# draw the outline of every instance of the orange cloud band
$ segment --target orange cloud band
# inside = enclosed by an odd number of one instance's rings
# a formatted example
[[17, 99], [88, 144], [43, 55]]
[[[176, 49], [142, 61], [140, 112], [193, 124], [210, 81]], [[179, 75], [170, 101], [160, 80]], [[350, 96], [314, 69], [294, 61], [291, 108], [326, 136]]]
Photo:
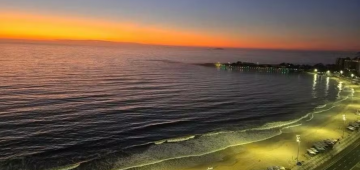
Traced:
[[335, 40], [321, 38], [315, 41], [309, 41], [304, 39], [302, 35], [278, 35], [266, 28], [256, 28], [245, 31], [239, 28], [235, 35], [222, 32], [216, 33], [210, 33], [206, 30], [198, 31], [193, 31], [178, 29], [173, 29], [143, 24], [133, 21], [111, 21], [100, 19], [92, 19], [70, 16], [51, 16], [44, 14], [39, 14], [20, 12], [0, 12], [0, 38], [11, 39], [25, 39], [48, 40], [60, 39], [81, 40], [100, 40], [122, 42], [131, 42], [149, 44], [168, 45], [191, 46], [226, 47], [258, 48], [277, 49], [312, 49], [316, 50], [320, 49], [331, 50], [360, 50], [358, 40], [339, 39]]
[[152, 26], [147, 26], [135, 23], [118, 22], [114, 22], [99, 20], [91, 20], [84, 18], [76, 18], [64, 17], [50, 16], [35, 14], [8, 12], [4, 12], [0, 14], [0, 38], [36, 39], [39, 40], [62, 39], [83, 40], [105, 40], [112, 41], [131, 42], [151, 44], [174, 45], [199, 46], [223, 46], [234, 47], [238, 45], [237, 42], [228, 40], [218, 36], [207, 35], [203, 34], [180, 30], [174, 30], [159, 28]]

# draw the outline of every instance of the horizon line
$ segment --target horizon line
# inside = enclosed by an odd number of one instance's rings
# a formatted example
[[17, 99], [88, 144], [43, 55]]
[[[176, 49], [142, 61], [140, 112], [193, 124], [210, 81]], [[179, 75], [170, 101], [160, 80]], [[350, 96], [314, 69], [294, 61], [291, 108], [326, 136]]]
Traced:
[[[14, 38], [0, 38], [0, 43], [47, 43], [45, 42], [61, 45], [98, 45], [102, 46], [107, 45], [128, 45], [149, 46], [160, 46], [167, 47], [200, 48], [211, 48], [216, 49], [214, 48], [233, 49], [238, 49], [259, 50], [268, 50], [289, 51], [317, 51], [322, 52], [320, 51], [327, 52], [356, 52], [354, 53], [360, 52], [360, 50], [355, 49], [341, 50], [319, 49], [307, 49], [285, 48], [265, 48], [243, 47], [237, 47], [215, 46], [192, 46], [180, 45], [158, 44], [150, 44], [135, 42], [113, 41], [107, 40], [85, 39], [24, 39], [18, 38], [20, 39]], [[99, 43], [97, 44], [92, 44], [94, 43]]]

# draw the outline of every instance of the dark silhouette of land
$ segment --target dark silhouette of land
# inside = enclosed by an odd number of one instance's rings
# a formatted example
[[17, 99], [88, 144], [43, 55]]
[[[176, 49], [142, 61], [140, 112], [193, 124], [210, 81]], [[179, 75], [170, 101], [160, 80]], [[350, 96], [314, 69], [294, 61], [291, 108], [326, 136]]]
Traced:
[[229, 69], [234, 70], [232, 69], [249, 70], [255, 70], [253, 71], [262, 70], [272, 72], [279, 71], [284, 72], [295, 73], [308, 72], [312, 72], [316, 71], [319, 74], [324, 74], [329, 71], [333, 73], [339, 71], [336, 66], [335, 64], [326, 64], [318, 63], [313, 65], [301, 64], [286, 63], [274, 64], [260, 64], [256, 63], [246, 62], [236, 61], [238, 62], [230, 63], [207, 63], [197, 64], [204, 66], [213, 67], [215, 66], [224, 69]]

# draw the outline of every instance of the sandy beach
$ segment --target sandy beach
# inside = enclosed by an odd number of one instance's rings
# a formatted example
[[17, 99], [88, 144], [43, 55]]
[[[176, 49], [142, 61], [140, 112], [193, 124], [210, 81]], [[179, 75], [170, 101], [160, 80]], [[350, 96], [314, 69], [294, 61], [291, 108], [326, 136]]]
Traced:
[[346, 124], [355, 121], [360, 118], [355, 114], [356, 109], [360, 108], [360, 98], [359, 94], [360, 90], [359, 86], [353, 84], [346, 80], [340, 80], [337, 78], [332, 78], [344, 83], [345, 87], [352, 88], [355, 90], [354, 96], [336, 104], [336, 107], [324, 112], [314, 114], [314, 117], [310, 120], [302, 120], [300, 126], [284, 129], [282, 130], [282, 134], [263, 141], [229, 148], [214, 154], [224, 155], [221, 160], [186, 169], [187, 170], [205, 170], [211, 167], [215, 170], [258, 170], [265, 169], [269, 166], [283, 166], [287, 168], [295, 167], [298, 147], [296, 140], [296, 135], [301, 135], [301, 140], [299, 157], [299, 161], [306, 161], [312, 158], [306, 153], [306, 149], [311, 147], [314, 142], [321, 141], [327, 139], [342, 139], [342, 135], [347, 136], [351, 134], [348, 130], [342, 131], [345, 127], [342, 117], [344, 113], [346, 116]]

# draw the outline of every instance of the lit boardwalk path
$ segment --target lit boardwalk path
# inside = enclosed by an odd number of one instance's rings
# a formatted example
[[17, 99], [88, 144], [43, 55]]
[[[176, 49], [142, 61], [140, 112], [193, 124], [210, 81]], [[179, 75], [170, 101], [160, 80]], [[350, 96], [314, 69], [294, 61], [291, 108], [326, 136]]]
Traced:
[[359, 146], [338, 161], [333, 164], [333, 165], [326, 169], [329, 170], [349, 170], [357, 164], [360, 160], [360, 144]]
[[318, 155], [305, 162], [303, 166], [293, 168], [293, 170], [349, 170], [354, 166], [360, 161], [360, 134], [359, 132], [355, 132], [349, 136], [340, 141], [342, 142], [341, 143], [334, 146], [334, 149], [322, 155]]

